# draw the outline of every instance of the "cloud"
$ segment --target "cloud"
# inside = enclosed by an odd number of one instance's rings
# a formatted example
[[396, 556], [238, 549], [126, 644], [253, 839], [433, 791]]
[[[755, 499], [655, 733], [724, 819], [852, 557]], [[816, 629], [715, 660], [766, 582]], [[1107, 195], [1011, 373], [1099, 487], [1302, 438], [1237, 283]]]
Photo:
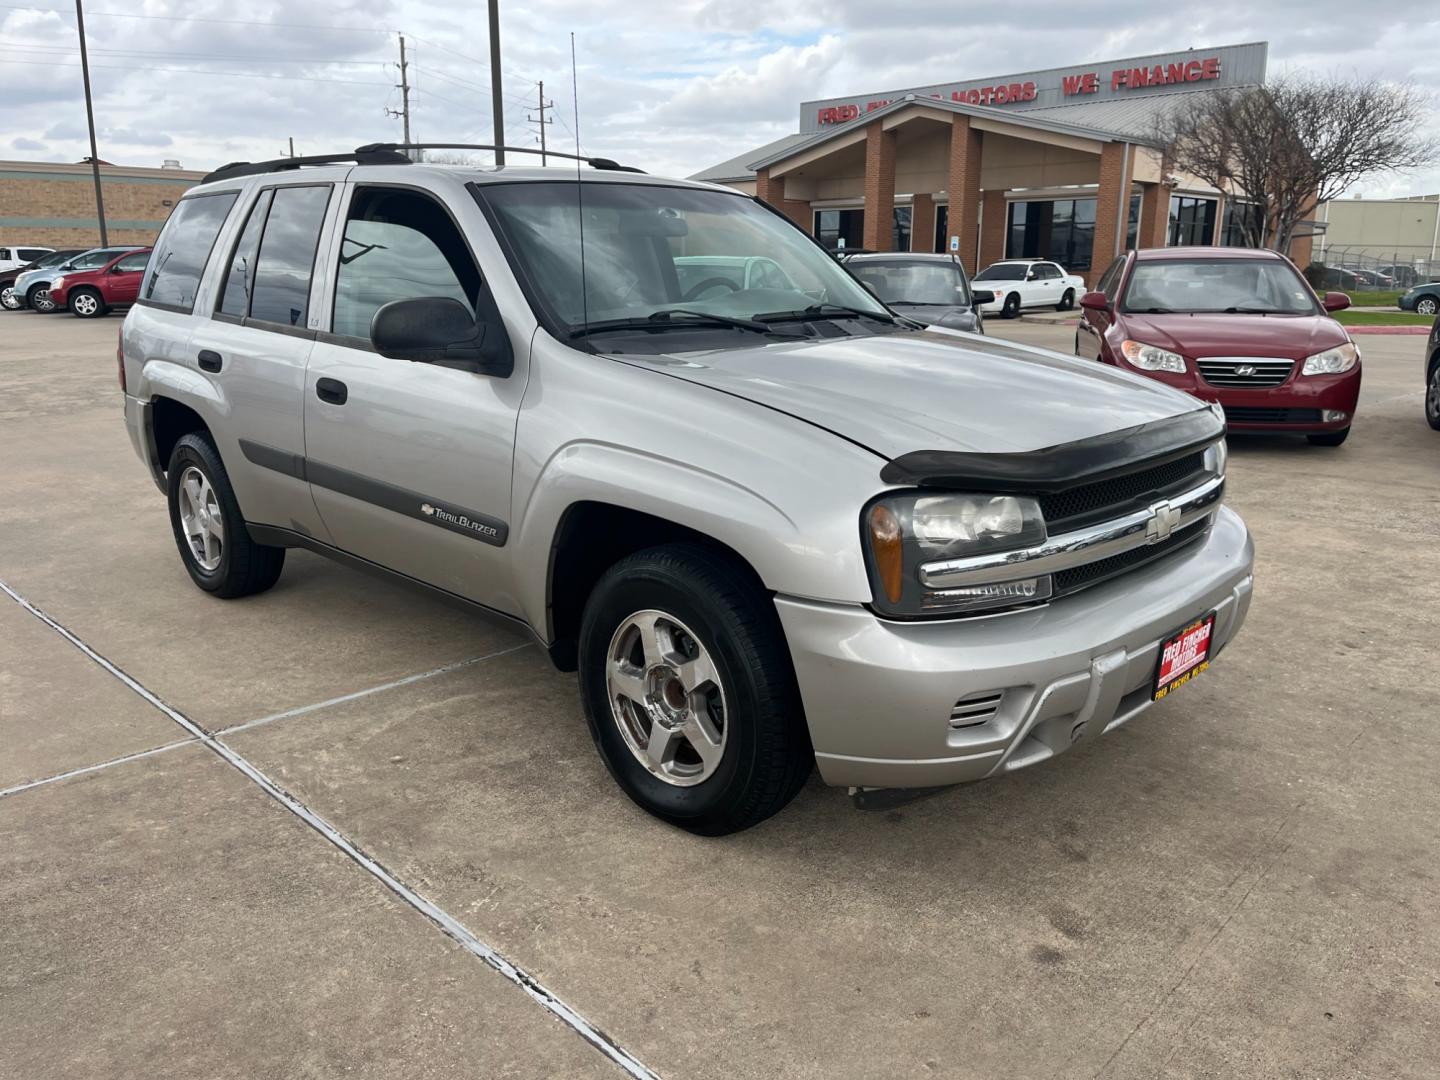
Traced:
[[37, 140], [22, 136], [12, 140], [10, 145], [14, 150], [25, 152], [45, 152], [48, 148], [46, 144]]

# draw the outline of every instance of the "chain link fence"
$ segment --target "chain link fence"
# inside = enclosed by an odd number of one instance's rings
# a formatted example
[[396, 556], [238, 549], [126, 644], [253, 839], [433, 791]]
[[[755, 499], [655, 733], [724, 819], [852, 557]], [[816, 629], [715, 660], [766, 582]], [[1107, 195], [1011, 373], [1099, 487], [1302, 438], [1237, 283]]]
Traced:
[[1440, 280], [1440, 259], [1418, 258], [1399, 252], [1377, 253], [1373, 247], [1353, 248], [1330, 246], [1324, 251], [1323, 260], [1314, 262], [1306, 270], [1306, 276], [1315, 287], [1359, 293], [1404, 291], [1416, 285]]

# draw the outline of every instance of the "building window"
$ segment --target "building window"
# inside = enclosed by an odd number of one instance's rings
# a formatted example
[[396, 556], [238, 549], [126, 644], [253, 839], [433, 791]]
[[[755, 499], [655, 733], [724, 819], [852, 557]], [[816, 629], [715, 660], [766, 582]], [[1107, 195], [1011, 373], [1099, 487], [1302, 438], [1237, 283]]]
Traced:
[[942, 253], [949, 253], [948, 222], [948, 204], [936, 206], [934, 246], [931, 251]]
[[1220, 245], [1231, 247], [1260, 247], [1264, 230], [1264, 214], [1262, 206], [1258, 203], [1233, 199], [1226, 200], [1222, 222]]
[[1217, 203], [1215, 199], [1210, 199], [1176, 195], [1171, 197], [1169, 216], [1169, 237], [1168, 242], [1170, 246], [1192, 246], [1209, 245], [1214, 242]]
[[842, 247], [849, 249], [863, 248], [863, 229], [864, 213], [863, 209], [844, 209], [842, 210], [819, 210], [814, 213], [814, 234], [823, 246], [832, 250]]
[[911, 240], [912, 208], [908, 206], [893, 208], [892, 240], [891, 251], [907, 252], [911, 250]]
[[1138, 192], [1133, 192], [1130, 198], [1127, 221], [1125, 250], [1136, 250], [1142, 210], [1142, 194]]
[[1009, 206], [1006, 258], [1026, 258], [1052, 260], [1067, 268], [1089, 267], [1092, 256], [1096, 210], [1096, 198], [1066, 200], [1013, 202]]

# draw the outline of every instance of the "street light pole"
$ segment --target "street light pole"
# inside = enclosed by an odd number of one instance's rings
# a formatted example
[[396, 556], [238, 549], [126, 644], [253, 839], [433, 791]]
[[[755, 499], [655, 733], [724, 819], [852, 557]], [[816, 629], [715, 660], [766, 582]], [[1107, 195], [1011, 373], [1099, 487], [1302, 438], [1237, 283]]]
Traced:
[[88, 57], [84, 24], [82, 0], [76, 0], [77, 27], [79, 38], [82, 72], [89, 136], [91, 162], [101, 247], [108, 247], [108, 235], [103, 200], [90, 79], [88, 65]]
[[493, 126], [494, 130], [495, 162], [497, 166], [505, 166], [504, 118], [501, 91], [501, 73], [498, 0], [488, 0], [492, 105]]

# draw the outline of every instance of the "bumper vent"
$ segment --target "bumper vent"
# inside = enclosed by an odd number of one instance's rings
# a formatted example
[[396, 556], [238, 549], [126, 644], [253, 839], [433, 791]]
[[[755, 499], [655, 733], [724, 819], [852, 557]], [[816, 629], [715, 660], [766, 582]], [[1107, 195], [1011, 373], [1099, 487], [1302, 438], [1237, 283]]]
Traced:
[[1320, 409], [1290, 408], [1274, 408], [1223, 406], [1227, 421], [1233, 423], [1321, 423], [1321, 413]]
[[1283, 359], [1237, 357], [1239, 358], [1199, 358], [1197, 362], [1201, 375], [1209, 385], [1226, 388], [1266, 388], [1278, 386], [1287, 381], [1295, 361]]
[[952, 709], [950, 716], [950, 726], [955, 729], [966, 728], [981, 725], [995, 718], [999, 711], [1004, 697], [1004, 691], [988, 691], [969, 695], [957, 701]]

